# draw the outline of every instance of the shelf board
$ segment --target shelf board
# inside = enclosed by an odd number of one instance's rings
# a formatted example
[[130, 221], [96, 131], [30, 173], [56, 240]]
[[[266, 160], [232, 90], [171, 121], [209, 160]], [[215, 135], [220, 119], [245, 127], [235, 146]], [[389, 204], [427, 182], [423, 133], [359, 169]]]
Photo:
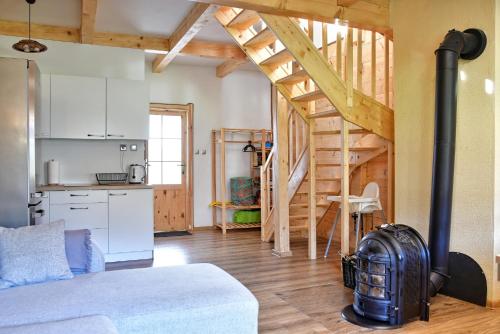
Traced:
[[[228, 222], [227, 224], [226, 222], [226, 229], [244, 229], [255, 228], [259, 228], [261, 227], [261, 223], [245, 223], [247, 224], [232, 223]], [[221, 229], [222, 229], [222, 224], [220, 223], [219, 222], [216, 226]]]
[[[260, 205], [240, 205], [226, 204], [225, 209], [244, 210], [259, 209], [261, 208]], [[217, 204], [213, 207], [222, 208], [222, 204]]]

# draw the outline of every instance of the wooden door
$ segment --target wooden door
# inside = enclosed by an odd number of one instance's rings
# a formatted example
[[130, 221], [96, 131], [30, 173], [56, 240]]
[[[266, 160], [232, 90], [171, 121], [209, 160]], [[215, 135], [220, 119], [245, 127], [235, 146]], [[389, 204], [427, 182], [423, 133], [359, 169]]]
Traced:
[[152, 104], [150, 110], [150, 134], [148, 142], [148, 182], [154, 186], [154, 224], [155, 232], [188, 231], [193, 230], [192, 213], [192, 114], [193, 108], [192, 104], [184, 105], [174, 105]]

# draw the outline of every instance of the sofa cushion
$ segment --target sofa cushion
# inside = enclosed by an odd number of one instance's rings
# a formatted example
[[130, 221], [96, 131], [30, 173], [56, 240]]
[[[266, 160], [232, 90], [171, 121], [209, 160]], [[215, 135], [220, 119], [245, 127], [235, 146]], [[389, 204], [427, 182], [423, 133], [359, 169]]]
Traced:
[[69, 334], [67, 333], [76, 334], [118, 334], [118, 331], [109, 318], [102, 316], [90, 316], [65, 320], [31, 324], [11, 327], [4, 327], [0, 328], [0, 334]]
[[91, 232], [87, 229], [82, 229], [80, 230], [69, 230], [65, 231], [65, 246], [66, 254], [69, 266], [71, 271], [75, 274], [79, 274], [86, 273], [90, 272], [90, 269], [92, 257]]
[[0, 230], [0, 278], [10, 286], [15, 286], [43, 282], [49, 280], [53, 280], [68, 279], [73, 277], [68, 264], [65, 251], [64, 221], [59, 221], [54, 223], [16, 228], [4, 228]]
[[53, 281], [38, 285], [23, 286], [0, 291], [0, 327], [47, 321], [51, 321], [89, 315], [101, 314], [109, 317], [114, 323], [121, 334], [134, 333], [148, 334], [171, 333], [197, 333], [238, 334], [257, 333], [258, 315], [258, 303], [253, 294], [234, 278], [216, 266], [208, 264], [195, 264], [191, 265], [114, 271], [83, 275], [67, 281]]

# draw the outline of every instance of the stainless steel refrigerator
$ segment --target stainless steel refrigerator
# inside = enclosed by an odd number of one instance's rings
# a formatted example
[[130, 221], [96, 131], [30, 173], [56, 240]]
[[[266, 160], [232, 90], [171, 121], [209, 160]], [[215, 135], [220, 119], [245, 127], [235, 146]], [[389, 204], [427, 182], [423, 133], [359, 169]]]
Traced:
[[38, 197], [35, 187], [35, 141], [34, 136], [35, 110], [40, 107], [40, 76], [38, 68], [34, 62], [21, 59], [0, 58], [0, 226], [7, 227], [18, 227], [34, 224], [36, 217], [44, 214], [40, 207], [41, 201]]

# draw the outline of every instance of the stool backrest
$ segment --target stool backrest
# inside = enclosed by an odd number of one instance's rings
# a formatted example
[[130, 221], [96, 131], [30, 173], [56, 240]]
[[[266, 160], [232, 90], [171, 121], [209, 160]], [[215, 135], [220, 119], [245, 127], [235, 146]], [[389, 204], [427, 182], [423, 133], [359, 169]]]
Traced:
[[369, 182], [365, 187], [363, 191], [363, 193], [361, 197], [366, 198], [379, 198], [379, 188], [378, 184], [374, 182]]

